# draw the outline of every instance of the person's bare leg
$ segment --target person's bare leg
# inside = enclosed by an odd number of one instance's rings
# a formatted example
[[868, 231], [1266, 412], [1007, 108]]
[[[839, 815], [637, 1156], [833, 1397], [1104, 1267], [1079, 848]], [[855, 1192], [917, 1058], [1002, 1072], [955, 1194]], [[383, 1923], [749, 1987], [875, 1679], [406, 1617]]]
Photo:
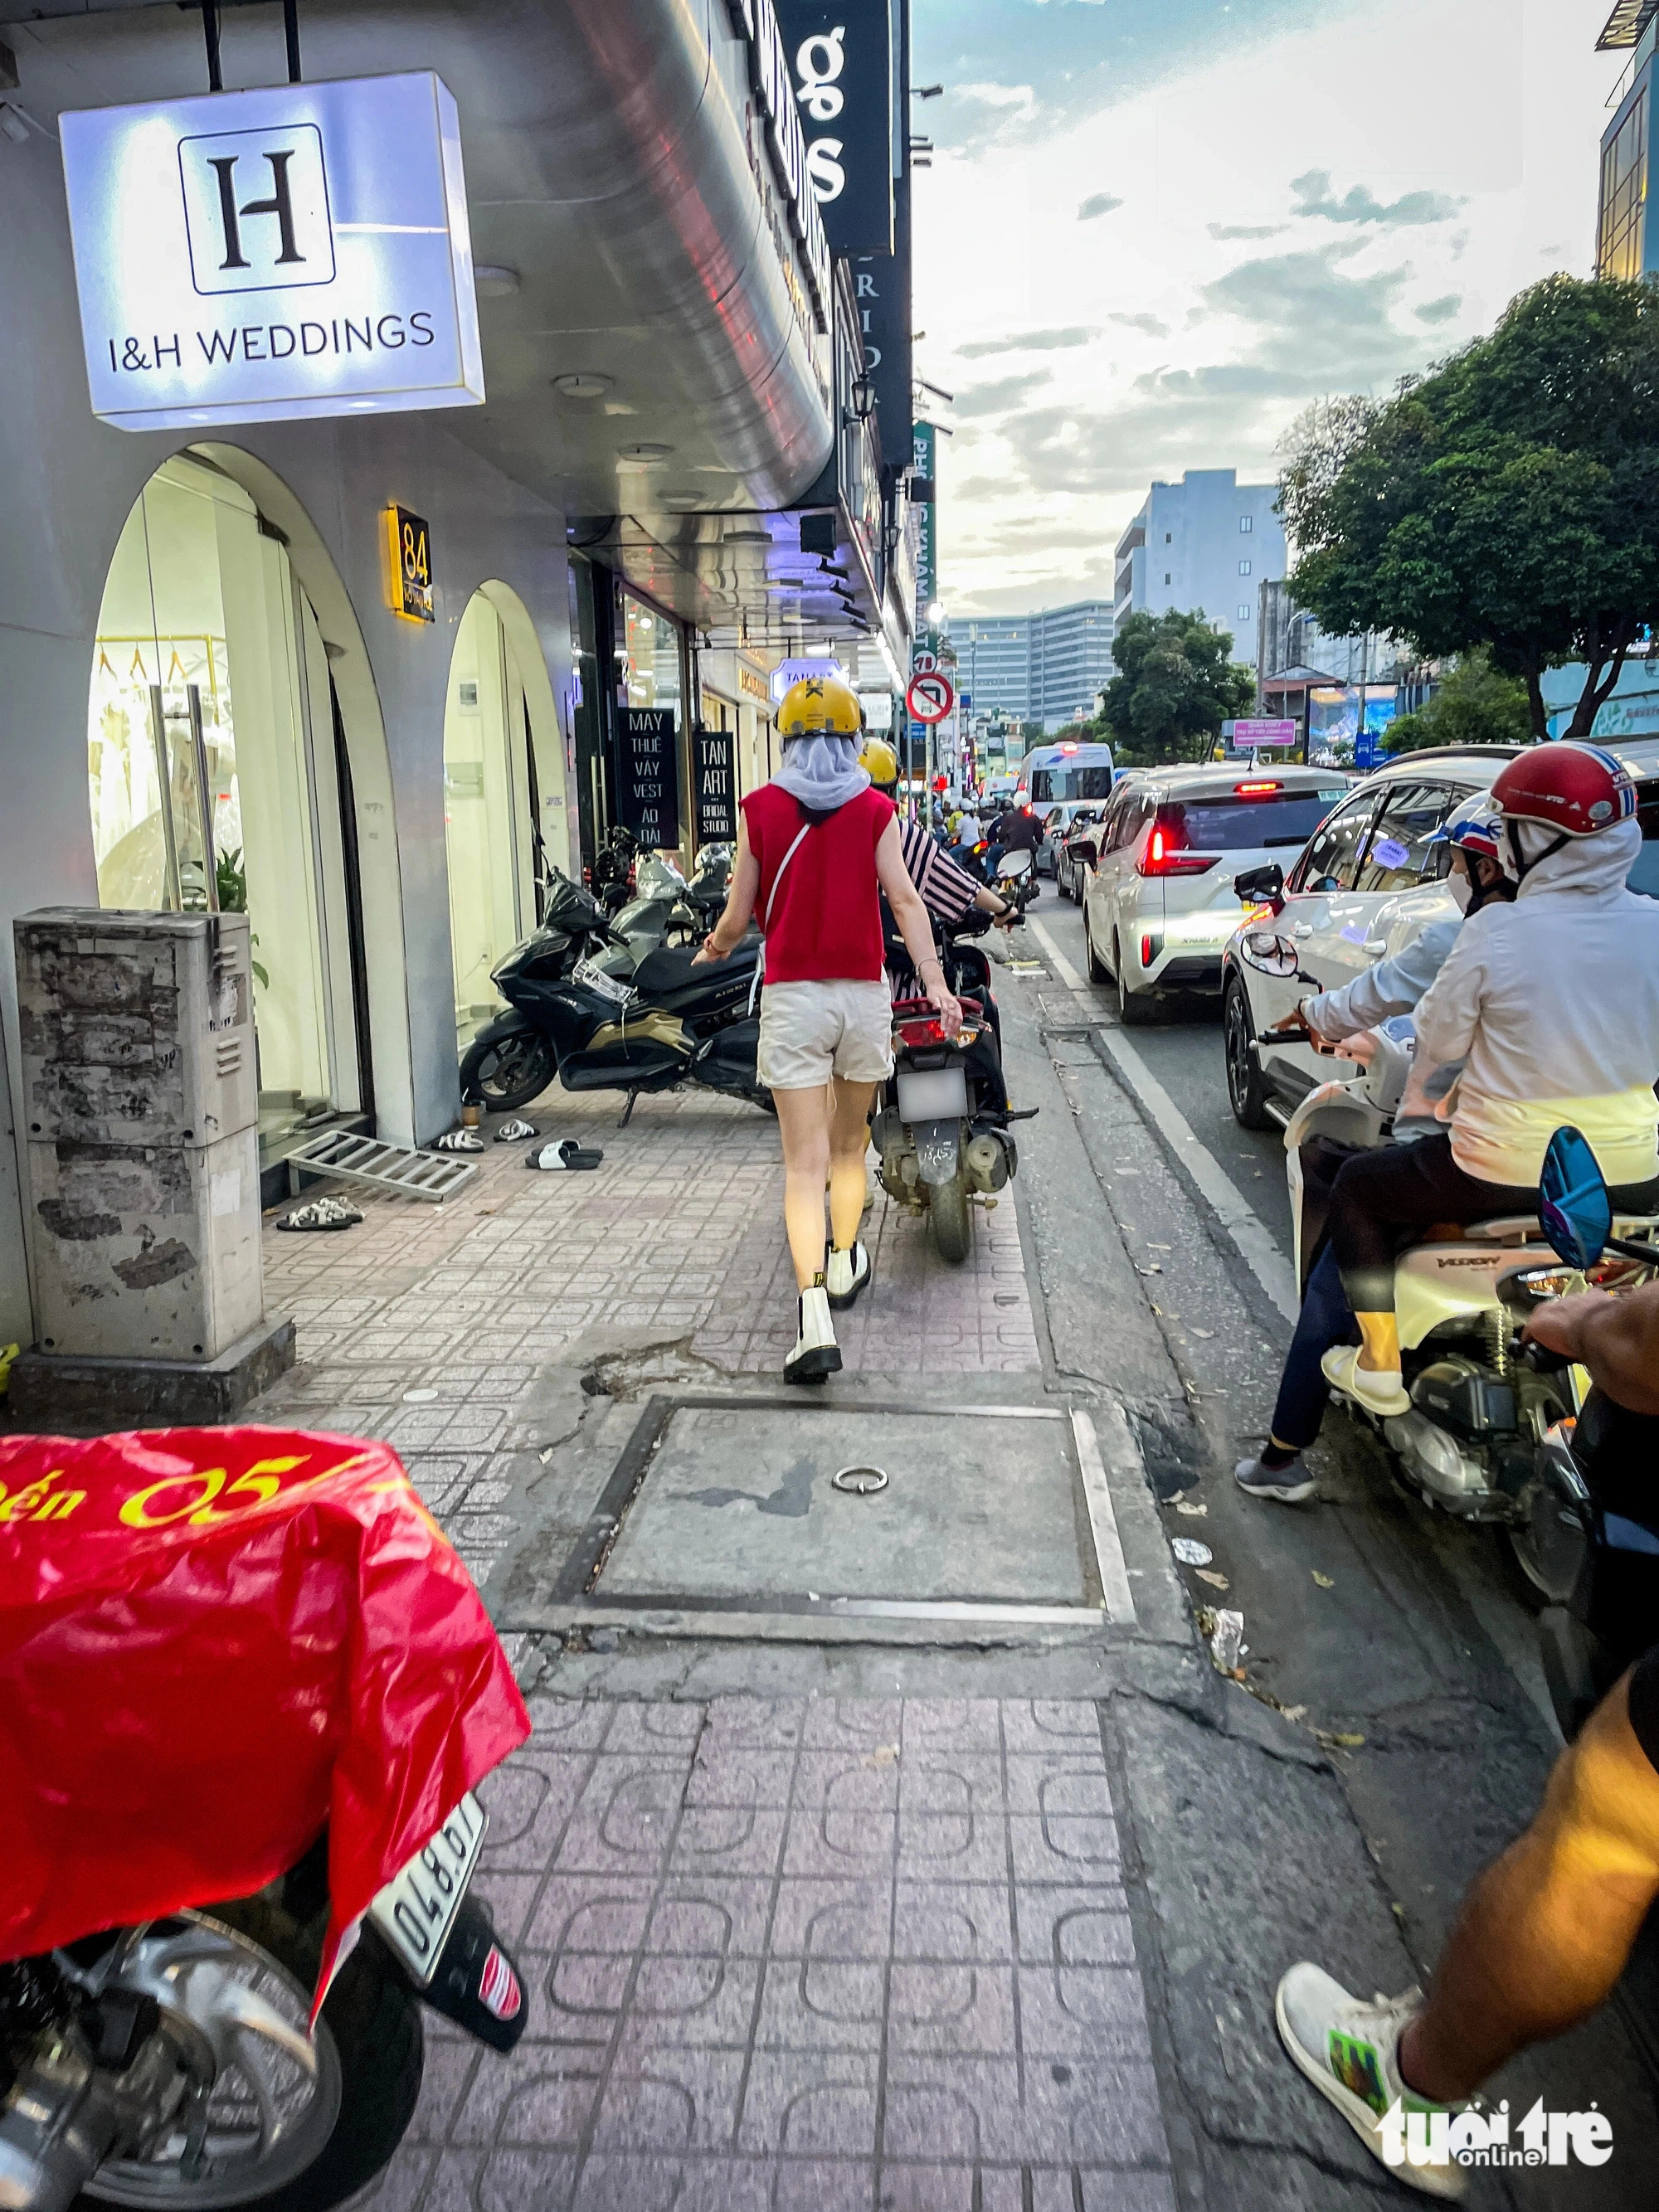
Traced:
[[1402, 2034], [1398, 2059], [1403, 2077], [1418, 2094], [1439, 2104], [1465, 2098], [1517, 2051], [1565, 2033], [1605, 2002], [1622, 1971], [1634, 1938], [1659, 1889], [1659, 1778], [1630, 1725], [1626, 1675], [1607, 1696], [1553, 1771], [1544, 1805], [1530, 1827], [1480, 1876], [1466, 1900], [1435, 1973], [1426, 2008]]
[[830, 1166], [830, 1085], [805, 1090], [774, 1090], [785, 1164], [785, 1224], [799, 1290], [805, 1291], [823, 1273], [825, 1238], [824, 1208], [826, 1178]]
[[1396, 1372], [1401, 1365], [1396, 1315], [1392, 1311], [1385, 1313], [1359, 1313], [1355, 1316], [1363, 1338], [1357, 1364], [1369, 1370]]
[[862, 1218], [866, 1190], [865, 1166], [874, 1085], [844, 1081], [838, 1078], [832, 1080], [830, 1130], [830, 1211], [832, 1241], [836, 1250], [848, 1251], [856, 1240]]

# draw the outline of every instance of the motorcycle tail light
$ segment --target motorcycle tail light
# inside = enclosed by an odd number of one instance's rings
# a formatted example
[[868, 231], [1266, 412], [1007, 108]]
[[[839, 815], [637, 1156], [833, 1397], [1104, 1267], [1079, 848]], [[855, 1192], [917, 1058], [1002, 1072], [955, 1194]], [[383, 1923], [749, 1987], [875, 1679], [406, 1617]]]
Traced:
[[936, 1016], [923, 1019], [903, 1021], [896, 1025], [894, 1034], [897, 1042], [909, 1048], [920, 1048], [951, 1043], [965, 1048], [975, 1039], [980, 1031], [964, 1024], [953, 1040], [947, 1036], [944, 1025]]

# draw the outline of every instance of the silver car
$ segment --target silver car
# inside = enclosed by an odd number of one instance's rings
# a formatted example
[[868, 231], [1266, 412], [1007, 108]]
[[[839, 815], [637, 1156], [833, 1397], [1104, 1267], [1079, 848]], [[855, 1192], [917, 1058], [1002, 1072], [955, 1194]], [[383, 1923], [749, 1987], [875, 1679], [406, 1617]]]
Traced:
[[[1331, 1078], [1333, 1063], [1302, 1043], [1257, 1048], [1251, 1041], [1317, 991], [1342, 988], [1376, 960], [1399, 953], [1428, 923], [1457, 912], [1443, 884], [1450, 852], [1437, 833], [1453, 809], [1490, 786], [1517, 746], [1431, 749], [1402, 755], [1353, 787], [1286, 869], [1276, 890], [1271, 878], [1252, 888], [1273, 895], [1281, 910], [1250, 920], [1229, 941], [1223, 959], [1223, 1036], [1230, 1103], [1241, 1126], [1259, 1130], [1285, 1121], [1307, 1091]], [[1659, 738], [1597, 739], [1637, 777], [1644, 845], [1628, 881], [1635, 890], [1659, 896]]]
[[1089, 970], [1092, 981], [1115, 984], [1121, 1018], [1131, 1025], [1152, 1019], [1161, 993], [1176, 988], [1219, 992], [1223, 981], [1223, 951], [1238, 927], [1243, 912], [1232, 881], [1240, 871], [1298, 854], [1321, 821], [1347, 794], [1348, 781], [1340, 771], [1297, 767], [1254, 768], [1217, 763], [1148, 771], [1115, 790], [1097, 833], [1078, 841], [1071, 850], [1084, 854], [1082, 898]]

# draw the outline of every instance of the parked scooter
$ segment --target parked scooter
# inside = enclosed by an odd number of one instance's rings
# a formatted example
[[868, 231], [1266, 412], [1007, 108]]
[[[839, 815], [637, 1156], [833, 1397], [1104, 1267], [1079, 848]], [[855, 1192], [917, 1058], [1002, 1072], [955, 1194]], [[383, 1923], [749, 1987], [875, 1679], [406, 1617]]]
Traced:
[[[423, 2006], [501, 2052], [515, 2045], [529, 2017], [523, 1982], [471, 1886], [485, 1840], [486, 1813], [469, 1790], [529, 1728], [500, 1645], [463, 1567], [436, 1533], [388, 1446], [274, 1430], [173, 1430], [84, 1440], [32, 1437], [0, 1440], [0, 1478], [37, 1523], [0, 1563], [0, 1676], [9, 1715], [3, 1773], [12, 1831], [0, 1918], [0, 2201], [9, 2212], [64, 2212], [90, 2201], [173, 2211], [327, 2212], [374, 2180], [410, 2125], [422, 2081]], [[247, 1884], [283, 1868], [251, 1894], [225, 1896], [227, 1877]]]
[[607, 915], [616, 915], [635, 895], [635, 868], [641, 849], [637, 839], [623, 824], [612, 824], [600, 845], [587, 874], [592, 896]]
[[[979, 946], [967, 940], [989, 927], [988, 916], [975, 912], [954, 930], [939, 933], [946, 982], [963, 1004], [963, 1024], [956, 1040], [947, 1039], [932, 1003], [924, 998], [901, 998], [893, 1004], [894, 1072], [872, 1131], [883, 1189], [909, 1212], [926, 1212], [939, 1257], [953, 1264], [964, 1261], [972, 1247], [972, 1198], [994, 1196], [1018, 1170], [1018, 1152], [1010, 1124], [1033, 1115], [1010, 1111], [1001, 1065], [1000, 1026], [988, 960]], [[1030, 853], [1006, 856], [998, 885], [1022, 908], [1035, 881]]]
[[[1559, 1501], [1569, 1454], [1563, 1441], [1583, 1410], [1584, 1379], [1578, 1371], [1522, 1357], [1515, 1333], [1519, 1321], [1540, 1301], [1583, 1286], [1580, 1278], [1564, 1270], [1536, 1216], [1519, 1215], [1479, 1222], [1409, 1245], [1396, 1261], [1395, 1285], [1407, 1413], [1383, 1417], [1347, 1399], [1348, 1412], [1382, 1436], [1406, 1484], [1425, 1501], [1464, 1520], [1494, 1523], [1502, 1530], [1534, 1603], [1561, 1605], [1571, 1593], [1577, 1570], [1576, 1551], [1563, 1543]], [[1388, 1143], [1415, 1045], [1409, 1016], [1382, 1024], [1371, 1065], [1352, 1079], [1321, 1085], [1301, 1102], [1284, 1133], [1299, 1284], [1305, 1282], [1316, 1229], [1306, 1218], [1304, 1149], [1320, 1138], [1348, 1148]], [[1620, 1226], [1638, 1233], [1659, 1224], [1643, 1220]], [[1270, 1032], [1257, 1046], [1283, 1043]]]
[[625, 940], [637, 960], [659, 945], [696, 949], [717, 921], [726, 902], [732, 853], [730, 845], [708, 844], [699, 849], [693, 875], [689, 882], [671, 857], [660, 852], [641, 855], [635, 866], [635, 895], [611, 917], [613, 934]]
[[461, 1094], [501, 1113], [526, 1105], [558, 1077], [568, 1091], [621, 1090], [629, 1096], [621, 1125], [626, 1126], [640, 1094], [671, 1090], [688, 1080], [772, 1111], [770, 1096], [757, 1077], [759, 1017], [752, 1012], [760, 940], [751, 936], [725, 961], [693, 966], [696, 947], [653, 946], [641, 957], [617, 933], [590, 896], [563, 877], [556, 878], [541, 927], [508, 955], [491, 976], [511, 1010], [482, 1029], [461, 1062]]

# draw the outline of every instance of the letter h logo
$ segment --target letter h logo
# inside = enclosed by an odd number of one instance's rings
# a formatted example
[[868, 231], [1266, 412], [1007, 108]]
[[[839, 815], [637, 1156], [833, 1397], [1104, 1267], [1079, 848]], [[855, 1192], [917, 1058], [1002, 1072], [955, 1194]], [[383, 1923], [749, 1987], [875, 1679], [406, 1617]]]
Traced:
[[330, 283], [335, 276], [334, 247], [320, 131], [312, 123], [184, 138], [179, 154], [194, 287], [203, 295], [260, 291]]

